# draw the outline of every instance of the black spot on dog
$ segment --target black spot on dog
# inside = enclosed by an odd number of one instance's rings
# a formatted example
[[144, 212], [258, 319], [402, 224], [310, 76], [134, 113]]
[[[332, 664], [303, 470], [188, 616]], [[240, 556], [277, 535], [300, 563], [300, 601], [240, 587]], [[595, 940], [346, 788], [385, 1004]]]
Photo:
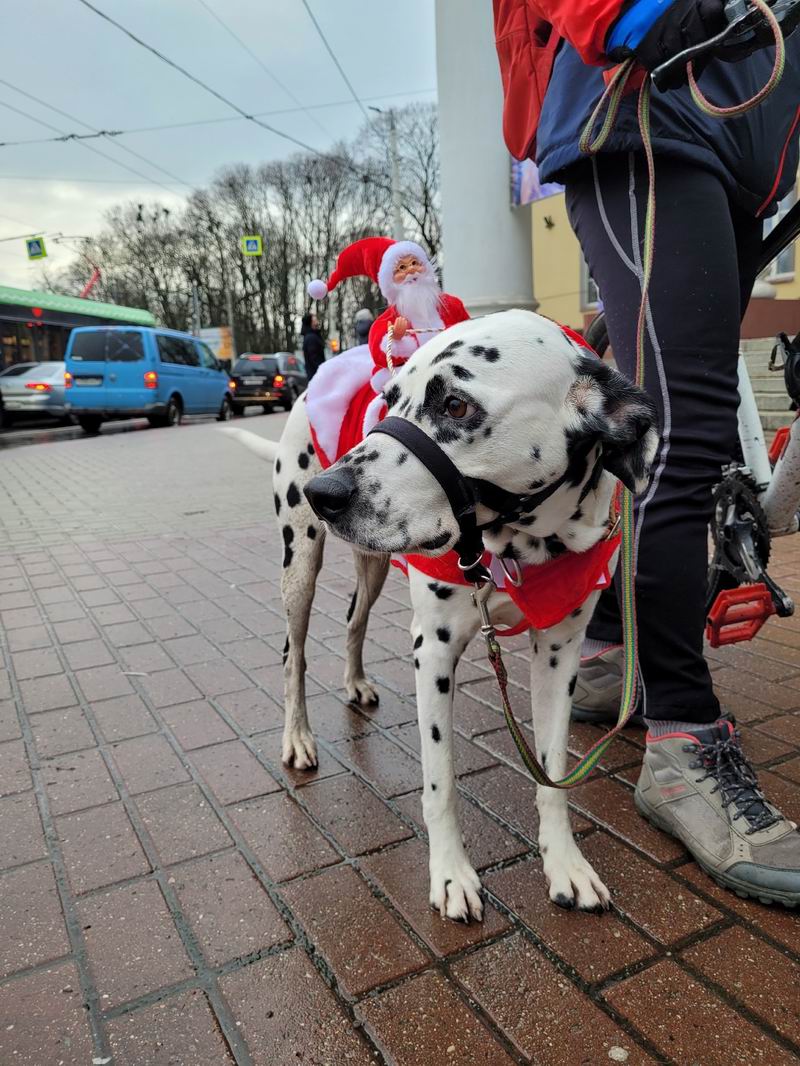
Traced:
[[449, 628], [445, 626], [437, 628], [436, 633], [437, 637], [441, 642], [446, 643], [450, 642], [451, 634]]
[[501, 558], [512, 560], [516, 560], [520, 558], [520, 553], [511, 541], [503, 549], [501, 553]]
[[523, 517], [517, 520], [516, 524], [523, 527], [528, 527], [534, 524], [537, 520], [538, 516], [536, 515], [532, 515]]
[[288, 568], [291, 563], [293, 556], [293, 550], [291, 546], [294, 536], [294, 532], [289, 525], [283, 527], [282, 532], [284, 547], [283, 567]]
[[340, 462], [346, 464], [351, 463], [353, 458], [351, 454], [348, 453], [341, 457]]
[[290, 645], [290, 640], [288, 636], [287, 636], [283, 650], [282, 654], [283, 664], [285, 665], [288, 658], [289, 651]]
[[450, 679], [447, 677], [438, 677], [436, 681], [438, 691], [443, 694], [449, 693], [450, 688]]
[[388, 408], [391, 409], [396, 404], [400, 397], [401, 393], [400, 387], [394, 382], [384, 393], [384, 398]]
[[290, 482], [287, 492], [287, 504], [292, 508], [298, 505], [301, 499], [300, 493], [295, 482]]
[[399, 415], [405, 415], [409, 412], [411, 407], [412, 401], [410, 397], [406, 397], [400, 406], [399, 411]]
[[426, 550], [435, 550], [443, 546], [450, 539], [450, 535], [448, 532], [444, 532], [431, 539], [421, 542], [421, 547]]
[[399, 456], [397, 460], [397, 466], [401, 465], [407, 461], [408, 457], [408, 452], [403, 451]]
[[314, 540], [316, 538], [317, 532], [316, 528], [313, 526], [308, 526], [307, 531], [307, 535], [310, 540]]
[[483, 433], [484, 433], [484, 437], [487, 438], [492, 435], [492, 428], [491, 426], [487, 426], [486, 428], [485, 426]]
[[456, 378], [465, 381], [473, 379], [475, 375], [465, 367], [464, 367], [459, 364], [453, 364], [450, 369]]
[[544, 537], [545, 546], [550, 555], [554, 557], [562, 554], [567, 551], [566, 547], [560, 539], [554, 534]]
[[575, 521], [580, 521], [583, 517], [583, 511], [579, 506], [574, 513], [570, 516], [570, 520]]
[[573, 696], [575, 691], [577, 680], [577, 674], [574, 674], [570, 680], [568, 687], [568, 694], [571, 698]]
[[460, 340], [457, 340], [452, 342], [432, 359], [431, 363], [431, 367], [438, 364], [454, 355], [457, 350], [463, 346], [464, 342]]
[[558, 665], [559, 661], [557, 655], [552, 655], [549, 660], [549, 667], [555, 669]]
[[276, 515], [280, 515], [281, 503], [279, 495], [276, 492], [274, 495], [274, 503]]
[[545, 480], [540, 478], [532, 480], [528, 487], [530, 491], [535, 491], [541, 488], [545, 485]]
[[538, 549], [541, 545], [540, 538], [533, 536], [528, 536], [528, 546], [534, 549]]
[[357, 589], [353, 594], [347, 612], [346, 617], [346, 621], [349, 623], [354, 613], [356, 607], [357, 599]]
[[533, 653], [534, 655], [538, 654], [538, 643], [534, 641], [533, 648]]
[[546, 771], [547, 763], [547, 758], [546, 753], [541, 753], [540, 758], [540, 763], [542, 768]]
[[307, 469], [310, 461], [307, 453], [304, 452], [299, 454], [298, 459], [298, 464], [301, 469]]
[[438, 786], [434, 783], [431, 783], [431, 789], [432, 791], [436, 791], [437, 787]]
[[419, 634], [415, 640], [413, 646], [414, 650], [417, 650], [423, 643], [424, 638], [422, 634]]
[[420, 666], [420, 664], [419, 660], [415, 655], [414, 660], [414, 665], [416, 670], [419, 670]]
[[551, 643], [550, 648], [551, 652], [556, 652], [560, 650], [561, 650], [562, 645], [559, 643]]
[[428, 588], [433, 592], [438, 599], [443, 600], [449, 599], [452, 595], [453, 591], [450, 587], [441, 585], [436, 582], [432, 582], [428, 584]]
[[281, 469], [281, 462], [280, 458], [277, 458], [275, 464], [275, 472], [280, 475]]
[[438, 726], [434, 724], [431, 729], [431, 733], [433, 741], [438, 743], [441, 739], [441, 735]]
[[571, 612], [570, 617], [575, 618], [579, 617], [582, 613], [582, 608], [578, 607], [580, 608], [577, 608]]
[[313, 443], [308, 443], [307, 448], [308, 454], [313, 456], [315, 453], [315, 451]]
[[470, 349], [470, 353], [474, 356], [485, 359], [488, 363], [496, 363], [500, 358], [500, 354], [497, 348], [493, 347], [487, 347], [480, 345], [473, 345]]
[[541, 457], [541, 448], [533, 444], [530, 448], [530, 457], [536, 462], [540, 461]]

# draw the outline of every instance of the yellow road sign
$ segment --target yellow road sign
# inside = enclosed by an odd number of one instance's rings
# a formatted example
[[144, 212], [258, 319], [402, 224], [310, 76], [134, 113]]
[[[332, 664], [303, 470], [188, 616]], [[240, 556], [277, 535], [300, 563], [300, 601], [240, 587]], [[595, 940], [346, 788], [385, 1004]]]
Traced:
[[44, 259], [47, 255], [44, 238], [42, 237], [37, 237], [26, 240], [27, 253], [30, 260]]
[[240, 244], [242, 253], [246, 256], [262, 256], [262, 237], [259, 235], [247, 235], [240, 238]]

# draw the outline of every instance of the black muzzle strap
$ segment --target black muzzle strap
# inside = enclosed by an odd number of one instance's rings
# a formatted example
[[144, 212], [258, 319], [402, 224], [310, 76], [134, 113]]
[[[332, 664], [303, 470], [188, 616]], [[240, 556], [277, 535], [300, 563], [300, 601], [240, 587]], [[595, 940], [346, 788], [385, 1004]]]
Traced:
[[459, 525], [460, 537], [454, 548], [459, 557], [459, 565], [469, 582], [482, 583], [491, 577], [481, 561], [484, 550], [482, 536], [477, 524], [475, 509], [477, 502], [476, 496], [469, 482], [461, 473], [446, 453], [424, 431], [405, 419], [391, 416], [378, 423], [369, 433], [382, 433], [391, 437], [409, 450], [428, 470], [443, 490]]

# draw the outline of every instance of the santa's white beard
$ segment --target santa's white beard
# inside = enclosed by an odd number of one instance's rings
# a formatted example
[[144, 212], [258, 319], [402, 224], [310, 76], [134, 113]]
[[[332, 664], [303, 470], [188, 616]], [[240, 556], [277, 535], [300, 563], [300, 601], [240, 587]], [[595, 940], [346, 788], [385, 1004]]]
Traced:
[[[394, 302], [400, 315], [408, 319], [414, 328], [440, 328], [443, 324], [440, 314], [440, 305], [441, 291], [435, 279], [417, 275], [413, 280], [409, 279], [397, 287]], [[420, 344], [426, 339], [422, 337]]]

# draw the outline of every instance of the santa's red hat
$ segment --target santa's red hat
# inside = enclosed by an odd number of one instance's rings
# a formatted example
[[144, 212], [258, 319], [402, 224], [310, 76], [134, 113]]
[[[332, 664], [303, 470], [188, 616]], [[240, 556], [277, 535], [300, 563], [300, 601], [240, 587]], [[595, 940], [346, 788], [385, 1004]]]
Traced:
[[392, 278], [398, 260], [408, 255], [414, 255], [433, 273], [433, 268], [427, 255], [421, 246], [411, 241], [397, 241], [384, 237], [368, 237], [355, 242], [344, 249], [338, 256], [336, 266], [326, 282], [318, 279], [310, 282], [307, 290], [312, 299], [320, 300], [325, 298], [338, 284], [348, 278], [356, 276], [370, 276], [387, 299], [392, 299], [394, 291]]

